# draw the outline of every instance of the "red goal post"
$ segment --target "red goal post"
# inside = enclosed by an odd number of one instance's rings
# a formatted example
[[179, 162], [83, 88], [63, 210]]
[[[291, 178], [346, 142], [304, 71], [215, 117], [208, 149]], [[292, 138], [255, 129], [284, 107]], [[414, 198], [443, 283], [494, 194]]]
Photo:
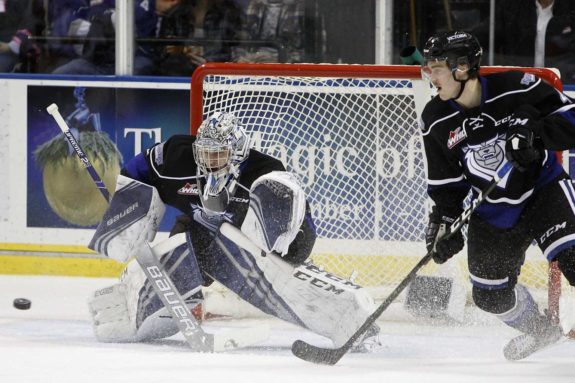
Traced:
[[[216, 110], [233, 111], [255, 138], [256, 148], [282, 159], [290, 171], [298, 173], [317, 213], [319, 239], [312, 258], [328, 270], [346, 277], [357, 275], [357, 282], [369, 286], [389, 285], [393, 288], [425, 251], [423, 240], [424, 221], [426, 217], [425, 184], [422, 149], [418, 143], [417, 117], [431, 93], [428, 85], [422, 84], [419, 66], [393, 65], [265, 64], [207, 63], [196, 69], [191, 79], [191, 134], [195, 134], [203, 119]], [[546, 300], [552, 312], [557, 313], [561, 277], [555, 267], [548, 273], [544, 259], [529, 262], [527, 271], [522, 272], [529, 281], [523, 283], [545, 290]], [[535, 74], [561, 91], [563, 87], [557, 73], [545, 68], [481, 67], [480, 74], [517, 70]]]

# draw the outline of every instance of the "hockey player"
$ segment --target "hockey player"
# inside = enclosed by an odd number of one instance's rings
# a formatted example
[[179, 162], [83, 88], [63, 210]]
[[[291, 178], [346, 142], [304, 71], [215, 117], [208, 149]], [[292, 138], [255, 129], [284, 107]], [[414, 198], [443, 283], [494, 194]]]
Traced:
[[433, 258], [437, 263], [445, 262], [464, 247], [464, 238], [460, 232], [447, 240], [437, 242], [438, 238], [463, 210], [462, 204], [470, 188], [475, 195], [486, 186], [507, 157], [514, 167], [470, 218], [468, 229], [468, 261], [474, 302], [481, 309], [493, 314], [508, 325], [524, 333], [507, 344], [503, 352], [508, 359], [520, 359], [560, 338], [562, 330], [547, 316], [542, 314], [527, 289], [517, 283], [527, 247], [535, 241], [548, 261], [557, 261], [560, 269], [571, 285], [575, 285], [575, 192], [572, 181], [564, 171], [553, 151], [575, 148], [575, 105], [571, 99], [534, 75], [516, 71], [480, 76], [479, 71], [482, 50], [474, 36], [464, 32], [447, 32], [431, 37], [425, 45], [422, 75], [431, 81], [438, 93], [426, 106], [423, 112], [421, 125], [427, 162], [428, 192], [435, 204], [430, 215], [426, 235], [427, 248], [434, 251]]
[[[217, 280], [244, 300], [268, 314], [304, 327], [329, 338], [337, 345], [344, 343], [375, 309], [373, 301], [360, 286], [324, 271], [307, 262], [316, 238], [315, 229], [304, 192], [294, 176], [287, 172], [280, 161], [250, 148], [250, 140], [234, 114], [219, 111], [203, 122], [197, 136], [177, 135], [137, 156], [126, 164], [121, 173], [115, 195], [90, 247], [121, 262], [128, 260], [138, 242], [152, 239], [161, 218], [163, 204], [171, 205], [183, 213], [171, 233], [187, 232], [187, 243], [166, 254], [160, 261], [191, 310], [201, 301], [201, 288]], [[117, 285], [96, 292], [89, 302], [96, 336], [100, 341], [113, 342], [143, 341], [174, 335], [178, 330], [136, 262], [130, 262]], [[265, 253], [251, 251], [227, 239], [219, 230], [225, 221], [239, 229]], [[131, 226], [122, 222], [123, 218], [146, 205], [146, 217]], [[359, 348], [372, 346], [377, 343], [378, 328], [374, 327]]]

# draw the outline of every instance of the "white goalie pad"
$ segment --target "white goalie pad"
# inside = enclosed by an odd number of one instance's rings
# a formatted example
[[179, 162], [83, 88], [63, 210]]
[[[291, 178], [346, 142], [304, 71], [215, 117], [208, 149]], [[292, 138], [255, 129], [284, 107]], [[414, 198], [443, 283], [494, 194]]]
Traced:
[[288, 172], [274, 171], [258, 178], [252, 185], [250, 191], [250, 205], [240, 230], [258, 246], [268, 252], [275, 252], [282, 255], [287, 254], [289, 246], [296, 237], [305, 217], [306, 203], [305, 193], [296, 177]]
[[[302, 326], [316, 333], [331, 339], [337, 348], [345, 343], [376, 309], [375, 303], [367, 290], [352, 282], [320, 268], [310, 263], [306, 263], [296, 268], [286, 262], [280, 257], [274, 254], [262, 254], [262, 250], [239, 230], [227, 222], [220, 227], [221, 234], [245, 251], [240, 254], [241, 262], [258, 271], [246, 273], [258, 279], [257, 283], [250, 279], [240, 282], [228, 284], [233, 277], [230, 272], [220, 282], [251, 304], [263, 311], [282, 319]], [[231, 260], [235, 268], [239, 263], [229, 248], [221, 253]], [[220, 259], [220, 264], [226, 263], [228, 259]], [[245, 270], [240, 270], [239, 275], [246, 275]], [[234, 286], [240, 286], [240, 291], [234, 290]], [[221, 241], [220, 246], [226, 246]], [[219, 275], [214, 275], [217, 281]]]
[[161, 200], [157, 191], [154, 187], [124, 176], [119, 175], [117, 179], [116, 191], [105, 214], [96, 231], [88, 247], [96, 251], [120, 262], [125, 262], [137, 251], [138, 247], [153, 240], [158, 230], [159, 225], [165, 212], [165, 205]]

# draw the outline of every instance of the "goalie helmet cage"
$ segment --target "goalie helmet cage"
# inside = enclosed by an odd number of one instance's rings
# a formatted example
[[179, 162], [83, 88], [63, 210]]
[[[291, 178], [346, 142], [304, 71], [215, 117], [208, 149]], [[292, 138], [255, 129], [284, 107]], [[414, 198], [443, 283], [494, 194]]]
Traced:
[[[195, 134], [203, 119], [216, 111], [232, 111], [251, 134], [253, 147], [282, 160], [288, 170], [298, 174], [311, 203], [318, 234], [312, 257], [315, 263], [340, 276], [354, 278], [357, 283], [375, 289], [382, 298], [399, 283], [425, 252], [424, 233], [429, 205], [426, 195], [426, 182], [423, 151], [417, 120], [425, 104], [432, 96], [430, 86], [422, 81], [419, 66], [392, 65], [265, 64], [209, 63], [195, 69], [191, 82], [191, 133]], [[550, 268], [539, 252], [530, 249], [519, 281], [534, 291], [537, 300], [557, 316], [559, 298], [561, 294], [561, 275], [554, 264]], [[554, 71], [542, 68], [481, 67], [481, 74], [512, 70], [519, 70], [537, 75], [561, 91], [562, 83]], [[467, 286], [465, 257], [459, 255], [456, 261]], [[425, 274], [438, 273], [436, 265], [430, 265], [421, 271]]]

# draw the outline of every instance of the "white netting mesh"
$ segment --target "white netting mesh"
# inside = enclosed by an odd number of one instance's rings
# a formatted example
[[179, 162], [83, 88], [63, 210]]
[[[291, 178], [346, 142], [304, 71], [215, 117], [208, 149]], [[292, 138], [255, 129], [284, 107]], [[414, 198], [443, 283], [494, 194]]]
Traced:
[[[252, 137], [255, 148], [282, 160], [288, 169], [300, 177], [311, 204], [319, 237], [312, 258], [326, 269], [345, 277], [356, 275], [355, 281], [365, 286], [394, 288], [425, 253], [424, 232], [428, 212], [424, 168], [424, 156], [417, 120], [421, 105], [415, 103], [418, 98], [425, 102], [430, 97], [414, 97], [418, 79], [395, 79], [268, 76], [255, 74], [250, 76], [228, 75], [209, 75], [203, 79], [203, 117], [222, 110], [233, 112], [247, 128]], [[523, 271], [522, 282], [539, 291], [544, 300], [547, 283], [547, 264], [541, 256], [533, 261], [529, 260]], [[461, 279], [467, 280], [465, 260], [461, 256], [459, 262]], [[436, 272], [431, 264], [423, 273]], [[418, 92], [425, 88], [418, 84]]]

